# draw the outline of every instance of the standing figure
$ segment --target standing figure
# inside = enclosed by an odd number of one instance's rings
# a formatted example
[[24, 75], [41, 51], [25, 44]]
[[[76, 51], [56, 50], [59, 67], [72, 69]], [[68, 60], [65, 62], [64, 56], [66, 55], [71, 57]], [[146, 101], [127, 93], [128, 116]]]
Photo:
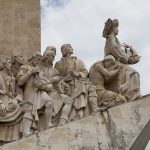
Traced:
[[73, 99], [73, 103], [75, 115], [76, 117], [73, 118], [81, 118], [86, 115], [87, 115], [86, 109], [88, 106], [88, 102], [92, 112], [95, 112], [99, 110], [97, 104], [97, 97], [95, 89], [95, 87], [89, 82], [88, 77], [88, 72], [83, 62], [75, 57], [72, 57], [73, 51], [73, 49], [70, 44], [65, 44], [61, 46], [62, 58], [60, 61], [56, 62], [55, 67], [59, 72], [63, 78], [67, 85], [67, 95], [71, 97]]
[[29, 59], [29, 61], [30, 65], [25, 64], [20, 67], [20, 71], [18, 73], [18, 85], [24, 89], [24, 110], [23, 123], [22, 121], [23, 127], [23, 136], [28, 136], [32, 134], [32, 129], [37, 129], [39, 125], [39, 117], [41, 110], [44, 115], [44, 119], [45, 119], [42, 125], [44, 126], [45, 124], [45, 129], [52, 127], [51, 121], [52, 115], [52, 103], [51, 99], [48, 95], [47, 92], [50, 92], [52, 89], [52, 85], [51, 83], [46, 77], [42, 70], [39, 69], [39, 65], [41, 61], [42, 56], [41, 55], [39, 52], [35, 52]]
[[65, 84], [63, 80], [58, 71], [54, 68], [53, 67], [53, 62], [56, 55], [56, 48], [52, 46], [48, 46], [44, 52], [42, 61], [41, 68], [43, 70], [47, 77], [51, 82], [53, 86], [53, 87], [52, 91], [48, 93], [51, 98], [53, 102], [53, 123], [56, 127], [59, 123], [59, 125], [62, 125], [69, 121], [69, 117], [72, 106], [73, 101], [70, 97], [65, 94]]
[[105, 57], [103, 61], [99, 61], [93, 64], [90, 69], [89, 73], [89, 77], [92, 82], [92, 84], [96, 86], [96, 90], [98, 97], [98, 106], [100, 107], [104, 107], [109, 108], [126, 102], [126, 98], [125, 97], [120, 95], [116, 93], [105, 89], [105, 86], [106, 82], [109, 82], [115, 78], [118, 74], [120, 69], [114, 69], [113, 71], [109, 71], [110, 68], [115, 65], [116, 62], [114, 57], [111, 55], [109, 55]]
[[131, 101], [136, 99], [141, 96], [140, 91], [140, 84], [139, 73], [130, 67], [129, 64], [135, 64], [139, 62], [140, 58], [140, 57], [134, 49], [130, 46], [126, 44], [125, 43], [122, 47], [117, 37], [118, 33], [119, 29], [118, 31], [119, 21], [116, 19], [113, 20], [109, 19], [105, 22], [105, 24], [103, 32], [103, 37], [106, 38], [105, 49], [105, 56], [110, 55], [114, 56], [118, 64], [121, 64], [123, 67], [124, 68], [120, 70], [119, 76], [119, 80], [117, 84], [120, 86], [118, 87], [117, 88], [119, 93], [127, 98], [128, 101]]

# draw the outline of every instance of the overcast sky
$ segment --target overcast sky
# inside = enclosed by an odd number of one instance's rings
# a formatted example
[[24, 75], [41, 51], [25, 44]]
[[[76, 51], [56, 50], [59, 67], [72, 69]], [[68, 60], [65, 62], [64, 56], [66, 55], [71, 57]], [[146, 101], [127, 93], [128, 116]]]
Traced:
[[150, 93], [150, 0], [41, 0], [41, 5], [42, 13], [41, 17], [42, 27], [42, 37], [41, 41], [42, 45], [42, 52], [45, 50], [46, 46], [51, 45], [55, 46], [58, 50], [56, 60], [57, 61], [61, 58], [61, 54], [60, 49], [61, 45], [65, 43], [70, 43], [74, 49], [74, 55], [83, 60], [88, 69], [96, 60], [102, 60], [104, 56], [104, 49], [105, 39], [101, 37], [105, 21], [109, 18], [118, 18], [120, 23], [119, 28], [119, 33], [118, 37], [121, 43], [125, 42], [134, 47], [138, 52], [141, 57], [141, 61], [136, 65], [132, 66], [140, 73], [141, 81], [141, 88], [142, 94], [146, 94]]

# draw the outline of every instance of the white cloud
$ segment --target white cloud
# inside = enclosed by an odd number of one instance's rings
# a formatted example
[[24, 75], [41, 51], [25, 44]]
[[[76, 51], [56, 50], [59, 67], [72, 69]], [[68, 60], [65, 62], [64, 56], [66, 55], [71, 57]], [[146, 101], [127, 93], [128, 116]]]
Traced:
[[43, 52], [47, 45], [54, 45], [58, 50], [58, 54], [56, 60], [60, 59], [61, 55], [60, 48], [63, 43], [71, 43], [75, 51], [75, 55], [82, 59], [85, 63], [88, 68], [92, 65], [95, 61], [103, 59], [104, 53], [104, 47], [105, 39], [102, 38], [102, 32], [105, 21], [109, 18], [118, 18], [120, 22], [119, 31], [120, 29], [119, 37], [120, 41], [128, 43], [132, 45], [137, 48], [139, 53], [142, 57], [141, 62], [133, 67], [138, 70], [141, 76], [141, 85], [142, 93], [145, 94], [150, 92], [150, 83], [148, 82], [150, 75], [149, 67], [150, 63], [149, 58], [150, 60], [150, 39], [149, 35], [150, 31], [150, 1], [148, 0], [111, 0], [56, 0], [58, 5], [54, 5], [54, 0], [41, 0], [42, 12], [42, 50]]

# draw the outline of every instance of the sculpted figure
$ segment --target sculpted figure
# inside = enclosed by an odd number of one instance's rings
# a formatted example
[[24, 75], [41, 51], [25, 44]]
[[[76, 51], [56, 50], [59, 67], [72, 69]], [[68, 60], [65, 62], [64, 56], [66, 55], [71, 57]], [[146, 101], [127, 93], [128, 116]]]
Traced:
[[0, 131], [1, 135], [0, 137], [0, 141], [7, 142], [5, 143], [12, 141], [17, 140], [21, 137], [19, 136], [20, 130], [20, 122], [21, 118], [22, 110], [19, 104], [17, 103], [20, 101], [22, 101], [22, 95], [19, 95], [16, 90], [17, 87], [15, 79], [12, 74], [11, 69], [11, 63], [10, 59], [3, 59], [2, 61], [1, 59], [0, 74]]
[[96, 93], [95, 88], [89, 81], [87, 77], [88, 77], [88, 72], [83, 62], [75, 57], [70, 56], [73, 54], [73, 50], [70, 44], [63, 44], [61, 48], [62, 56], [63, 56], [61, 60], [57, 62], [56, 61], [55, 67], [59, 72], [63, 78], [67, 85], [67, 95], [71, 97], [73, 100], [73, 105], [74, 115], [73, 119], [76, 118], [81, 118], [86, 115], [87, 115], [86, 109], [88, 106], [89, 105], [92, 111], [95, 112], [99, 110], [97, 104], [97, 97]]
[[48, 95], [47, 92], [50, 92], [52, 89], [52, 85], [51, 83], [46, 77], [42, 70], [39, 69], [39, 65], [41, 61], [42, 56], [41, 55], [39, 52], [35, 52], [29, 59], [29, 61], [30, 65], [23, 65], [20, 67], [20, 71], [18, 73], [18, 85], [24, 89], [24, 110], [23, 123], [22, 121], [23, 127], [23, 136], [28, 136], [32, 134], [32, 129], [37, 130], [38, 127], [40, 123], [40, 115], [42, 112], [44, 119], [42, 123], [43, 127], [45, 124], [45, 129], [46, 129], [52, 126], [51, 122], [52, 114], [52, 103], [51, 99]]
[[15, 102], [14, 104], [13, 99], [16, 95], [15, 90], [15, 78], [12, 76], [11, 71], [11, 63], [10, 59], [4, 59], [3, 62], [3, 68], [0, 73], [1, 83], [0, 81], [1, 87], [0, 93], [1, 95], [1, 112], [0, 116], [5, 117], [7, 112], [7, 110], [13, 111], [16, 107]]
[[120, 69], [116, 69], [112, 71], [108, 70], [113, 66], [114, 66], [116, 62], [114, 57], [112, 55], [107, 55], [103, 61], [99, 61], [93, 64], [90, 69], [89, 74], [89, 78], [92, 82], [92, 84], [96, 86], [96, 90], [98, 97], [98, 106], [100, 107], [104, 107], [109, 108], [119, 104], [127, 102], [125, 97], [120, 95], [116, 93], [105, 89], [104, 85], [106, 82], [110, 82], [114, 77], [118, 75]]
[[128, 101], [132, 101], [135, 100], [141, 96], [140, 89], [140, 78], [139, 80], [140, 76], [139, 73], [128, 65], [123, 65], [122, 63], [122, 67], [123, 66], [118, 75], [118, 91], [121, 95], [125, 96]]
[[23, 66], [23, 61], [24, 61], [22, 56], [19, 52], [17, 53], [16, 54], [11, 56], [11, 60], [12, 64], [11, 70], [14, 77], [16, 78], [19, 70], [21, 66], [22, 64]]
[[[103, 37], [107, 38], [106, 39], [105, 48], [105, 56], [110, 55], [114, 56], [118, 64], [120, 64], [123, 66], [119, 73], [118, 79], [116, 86], [118, 90], [119, 93], [127, 98], [128, 101], [131, 101], [136, 99], [141, 96], [140, 91], [140, 81], [138, 72], [131, 68], [128, 64], [135, 64], [139, 62], [140, 58], [140, 57], [134, 49], [130, 46], [126, 44], [125, 43], [122, 47], [117, 37], [118, 33], [118, 29], [119, 23], [117, 19], [111, 20], [112, 19], [108, 19], [105, 24], [105, 26], [103, 32]], [[110, 86], [111, 88], [111, 85]]]
[[52, 98], [53, 104], [53, 124], [56, 125], [62, 125], [67, 122], [68, 122], [68, 117], [69, 117], [72, 106], [73, 101], [70, 97], [65, 94], [65, 87], [66, 89], [65, 83], [62, 79], [62, 78], [58, 72], [54, 67], [53, 69], [53, 63], [56, 53], [56, 48], [52, 46], [48, 46], [45, 51], [43, 55], [43, 62], [41, 66], [42, 66], [41, 68], [44, 72], [49, 80], [50, 80], [53, 85], [53, 87], [52, 91], [48, 93], [51, 98]]
[[59, 82], [62, 78], [61, 78], [59, 73], [58, 70], [53, 67], [53, 62], [55, 58], [56, 54], [56, 48], [52, 46], [48, 46], [44, 52], [43, 55], [41, 66], [41, 68], [51, 81], [53, 83], [51, 84]]
[[125, 50], [123, 50], [119, 41], [117, 37], [118, 33], [119, 29], [118, 31], [119, 21], [116, 19], [113, 20], [109, 19], [105, 22], [105, 26], [103, 32], [103, 37], [106, 38], [105, 49], [104, 48], [105, 54], [105, 56], [110, 55], [114, 56], [116, 59], [117, 60], [118, 60], [123, 63], [128, 64], [134, 64], [139, 62], [140, 58], [137, 53], [134, 49], [131, 48], [133, 47], [126, 45], [128, 44], [124, 44]]
[[[22, 56], [19, 52], [11, 56], [11, 64], [12, 62], [11, 68], [11, 72], [14, 78], [16, 79], [20, 68], [22, 66], [24, 62], [23, 56]], [[17, 85], [15, 91], [16, 89], [16, 93], [19, 95], [17, 96], [22, 96], [18, 99], [23, 99], [23, 89], [18, 86], [17, 80], [15, 80], [16, 83], [15, 84]]]

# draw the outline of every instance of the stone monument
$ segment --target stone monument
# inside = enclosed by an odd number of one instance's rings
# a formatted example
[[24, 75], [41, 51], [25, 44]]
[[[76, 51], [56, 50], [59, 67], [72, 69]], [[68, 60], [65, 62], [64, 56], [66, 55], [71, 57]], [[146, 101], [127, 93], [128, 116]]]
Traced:
[[[54, 46], [48, 46], [42, 55], [38, 50], [40, 49], [39, 22], [34, 22], [39, 20], [39, 1], [19, 1], [13, 0], [8, 2], [1, 0], [2, 10], [11, 9], [13, 13], [8, 12], [8, 17], [14, 17], [11, 27], [8, 31], [13, 31], [8, 35], [2, 36], [1, 45], [0, 74], [0, 144], [3, 145], [0, 149], [5, 150], [22, 150], [27, 149], [32, 150], [36, 149], [45, 150], [60, 150], [58, 149], [67, 150], [81, 149], [98, 150], [128, 150], [133, 144], [136, 148], [136, 139], [146, 124], [149, 120], [150, 110], [150, 96], [141, 96], [140, 89], [140, 84], [139, 73], [130, 66], [139, 62], [141, 58], [136, 51], [130, 46], [125, 43], [122, 47], [117, 37], [119, 24], [118, 19], [108, 19], [105, 23], [103, 32], [103, 36], [106, 40], [104, 51], [105, 51], [104, 59], [96, 62], [92, 66], [88, 72], [83, 61], [73, 55], [73, 49], [71, 44], [63, 44], [61, 47], [62, 58], [53, 66], [53, 62], [57, 51]], [[1, 26], [5, 22], [4, 16]], [[2, 29], [6, 30], [8, 28], [3, 26]], [[12, 50], [9, 56], [9, 47]], [[6, 51], [2, 50], [6, 47]], [[32, 13], [27, 17], [30, 12]]]
[[24, 57], [26, 57], [30, 55], [34, 51], [40, 51], [41, 45], [41, 34], [40, 29], [41, 25], [40, 20], [40, 0], [1, 0], [0, 3], [0, 31], [0, 52], [1, 56], [10, 56], [13, 54], [17, 53], [18, 51], [24, 55]]

